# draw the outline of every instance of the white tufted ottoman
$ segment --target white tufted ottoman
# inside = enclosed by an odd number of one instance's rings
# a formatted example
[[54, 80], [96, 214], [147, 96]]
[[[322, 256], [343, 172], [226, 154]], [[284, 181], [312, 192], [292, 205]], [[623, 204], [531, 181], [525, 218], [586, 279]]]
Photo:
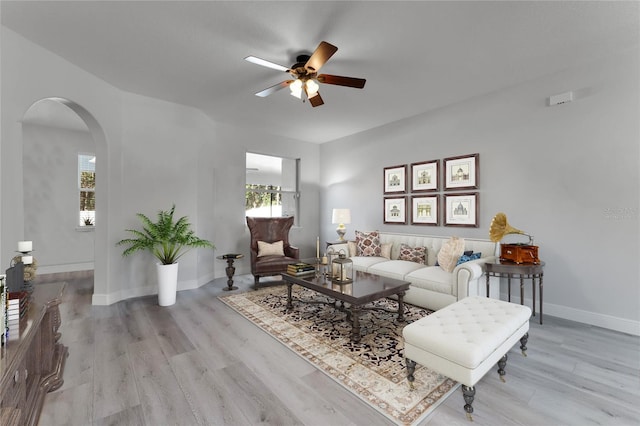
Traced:
[[417, 363], [432, 369], [461, 383], [467, 416], [471, 421], [472, 405], [475, 393], [475, 385], [493, 365], [498, 364], [498, 372], [503, 382], [508, 351], [520, 339], [522, 352], [525, 357], [531, 311], [529, 307], [484, 297], [467, 297], [404, 327], [403, 331], [407, 376], [412, 390], [414, 379], [413, 374]]

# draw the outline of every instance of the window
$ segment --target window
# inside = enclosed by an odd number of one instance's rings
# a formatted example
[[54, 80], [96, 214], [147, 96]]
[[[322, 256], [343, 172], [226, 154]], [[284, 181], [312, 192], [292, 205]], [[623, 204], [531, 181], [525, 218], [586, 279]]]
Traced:
[[95, 225], [95, 165], [96, 159], [94, 154], [78, 154], [78, 180], [79, 202], [79, 225], [83, 227]]
[[299, 160], [251, 153], [246, 153], [246, 176], [245, 207], [246, 215], [254, 217], [282, 217], [295, 216], [297, 220], [299, 194], [298, 189], [298, 178]]

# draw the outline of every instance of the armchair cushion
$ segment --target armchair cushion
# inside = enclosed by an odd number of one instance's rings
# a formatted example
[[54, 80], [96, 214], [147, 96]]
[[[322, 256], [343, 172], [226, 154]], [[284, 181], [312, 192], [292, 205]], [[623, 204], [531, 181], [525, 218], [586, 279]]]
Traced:
[[269, 243], [262, 241], [258, 241], [258, 252], [257, 257], [261, 257], [269, 255], [284, 256], [284, 252], [283, 241], [277, 241], [273, 243]]

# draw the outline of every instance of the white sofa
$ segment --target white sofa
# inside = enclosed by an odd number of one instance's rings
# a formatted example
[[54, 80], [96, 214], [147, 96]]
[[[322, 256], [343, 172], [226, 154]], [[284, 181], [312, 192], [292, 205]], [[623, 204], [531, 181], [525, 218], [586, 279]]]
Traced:
[[[436, 265], [438, 252], [448, 237], [379, 232], [381, 244], [392, 243], [390, 259], [374, 256], [349, 256], [348, 244], [335, 244], [329, 247], [335, 251], [343, 250], [346, 255], [350, 257], [353, 262], [354, 270], [368, 272], [387, 277], [409, 281], [411, 285], [404, 298], [405, 302], [432, 310], [437, 310], [457, 301], [469, 296], [486, 296], [486, 279], [483, 269], [482, 264], [496, 259], [497, 244], [489, 240], [471, 239], [464, 238], [465, 251], [481, 252], [481, 257], [476, 260], [471, 260], [456, 266], [452, 272], [447, 272], [440, 267]], [[426, 247], [427, 253], [426, 265], [406, 260], [398, 260], [402, 242], [412, 247]], [[499, 298], [499, 280], [492, 278], [490, 286], [490, 297]]]

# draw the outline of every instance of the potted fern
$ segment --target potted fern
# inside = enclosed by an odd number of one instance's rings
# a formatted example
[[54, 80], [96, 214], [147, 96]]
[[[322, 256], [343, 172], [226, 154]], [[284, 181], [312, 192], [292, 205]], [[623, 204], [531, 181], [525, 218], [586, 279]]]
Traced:
[[136, 214], [142, 223], [142, 230], [130, 229], [125, 230], [132, 234], [131, 238], [123, 239], [116, 244], [129, 246], [122, 252], [124, 257], [139, 251], [149, 251], [159, 260], [157, 264], [158, 280], [158, 296], [160, 306], [174, 305], [176, 299], [178, 266], [178, 259], [193, 248], [216, 248], [211, 242], [197, 237], [194, 233], [186, 216], [174, 220], [175, 204], [171, 209], [167, 211], [162, 210], [158, 212], [155, 222], [140, 212]]

